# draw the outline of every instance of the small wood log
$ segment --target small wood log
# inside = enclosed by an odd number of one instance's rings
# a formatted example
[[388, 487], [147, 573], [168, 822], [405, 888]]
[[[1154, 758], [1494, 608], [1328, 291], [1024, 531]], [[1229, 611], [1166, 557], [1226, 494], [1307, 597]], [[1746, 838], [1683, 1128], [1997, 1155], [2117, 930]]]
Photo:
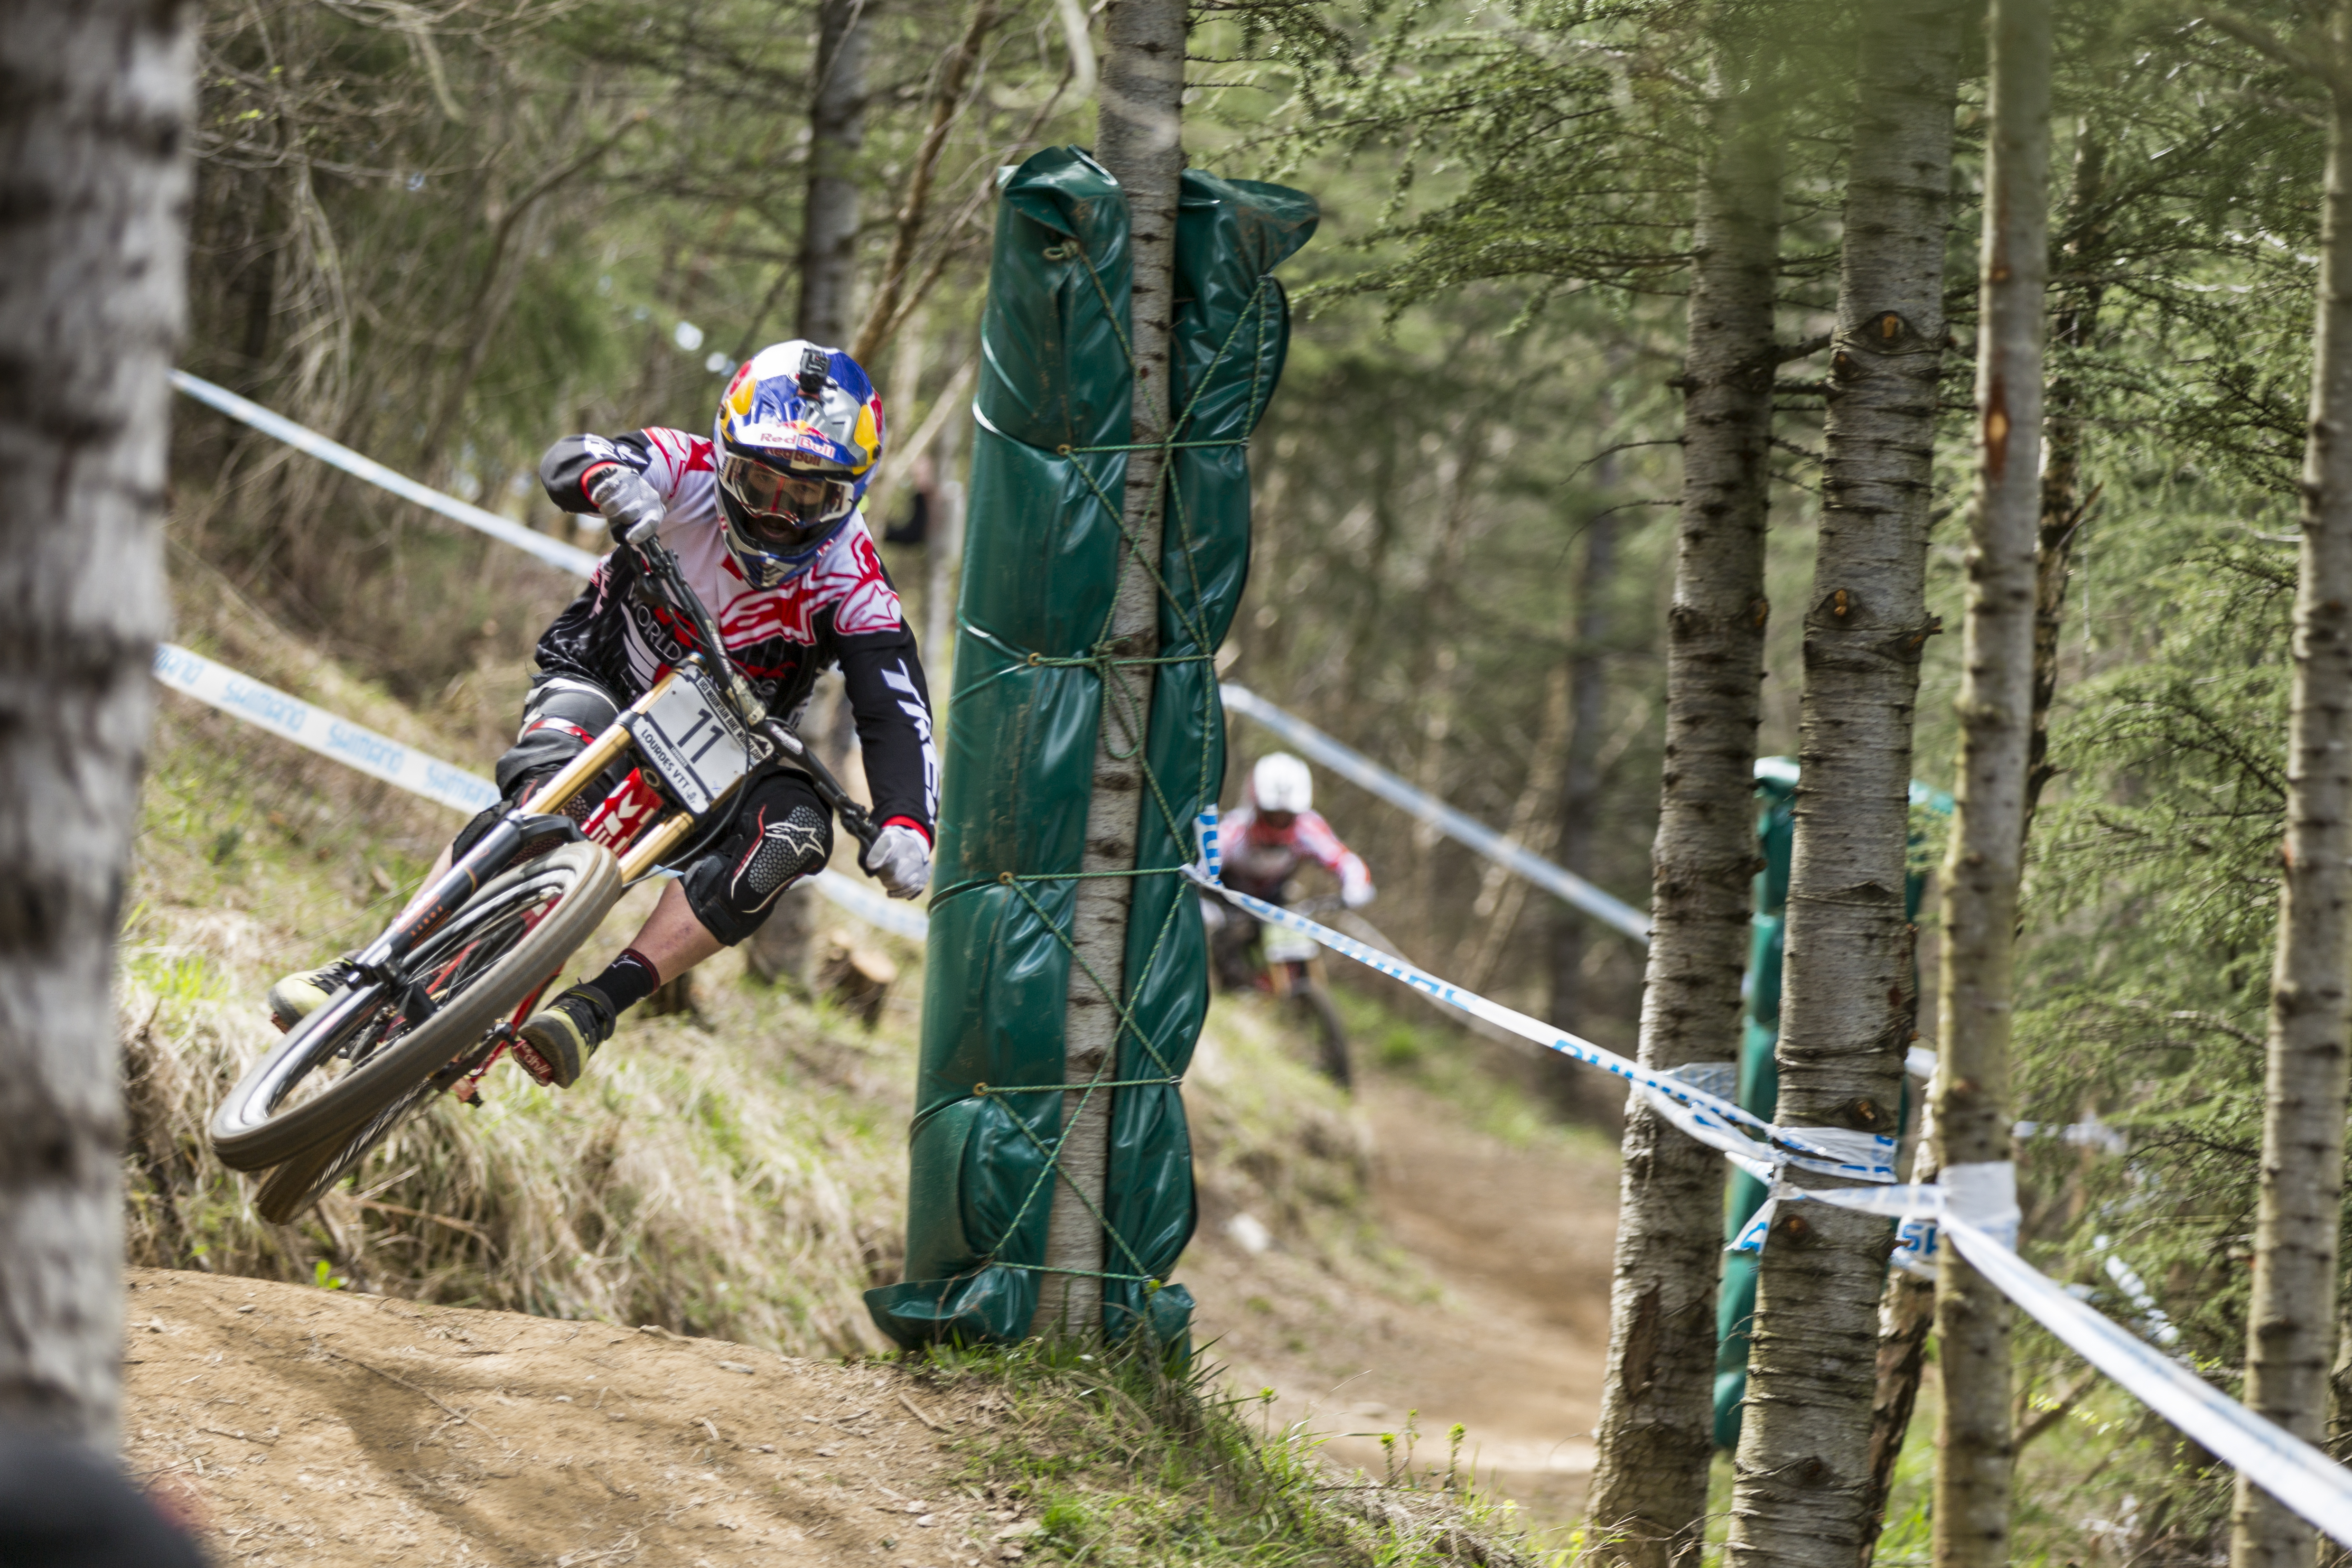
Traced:
[[828, 944], [826, 955], [817, 973], [817, 988], [871, 1029], [878, 1023], [891, 986], [898, 977], [898, 968], [886, 953], [872, 948], [856, 946], [837, 937]]

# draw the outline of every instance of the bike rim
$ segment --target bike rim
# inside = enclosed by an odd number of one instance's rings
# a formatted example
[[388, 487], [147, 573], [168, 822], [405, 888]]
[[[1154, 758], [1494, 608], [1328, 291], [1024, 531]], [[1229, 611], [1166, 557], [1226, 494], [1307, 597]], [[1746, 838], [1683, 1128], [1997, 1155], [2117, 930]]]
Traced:
[[[527, 936], [567, 893], [574, 879], [567, 868], [550, 868], [536, 871], [525, 870], [513, 887], [494, 897], [467, 905], [412, 955], [412, 972], [436, 1001], [488, 969]], [[287, 1102], [296, 1089], [347, 1053], [353, 1057], [347, 1072], [358, 1072], [401, 1037], [404, 1017], [395, 1010], [404, 1004], [386, 996], [383, 985], [373, 984], [342, 993], [329, 1004], [303, 1050], [289, 1053], [257, 1086], [257, 1101], [267, 1118], [292, 1110]], [[394, 1104], [410, 1100], [404, 1094]]]

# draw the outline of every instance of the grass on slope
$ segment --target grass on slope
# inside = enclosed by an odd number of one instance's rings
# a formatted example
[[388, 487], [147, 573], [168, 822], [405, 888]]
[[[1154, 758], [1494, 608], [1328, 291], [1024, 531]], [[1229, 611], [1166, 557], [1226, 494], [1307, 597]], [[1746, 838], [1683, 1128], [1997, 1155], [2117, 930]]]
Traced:
[[1476, 1491], [1460, 1468], [1396, 1464], [1381, 1482], [1341, 1482], [1315, 1458], [1319, 1439], [1299, 1426], [1274, 1427], [1263, 1402], [1220, 1392], [1200, 1363], [1131, 1349], [1099, 1357], [1037, 1342], [968, 1352], [943, 1349], [908, 1359], [909, 1369], [934, 1385], [990, 1389], [1002, 1416], [996, 1430], [966, 1447], [968, 1485], [1034, 1513], [1035, 1530], [1023, 1543], [1046, 1562], [1109, 1565], [1323, 1564], [1385, 1568], [1465, 1562], [1498, 1568], [1532, 1568], [1538, 1561], [1511, 1521], [1510, 1506]]

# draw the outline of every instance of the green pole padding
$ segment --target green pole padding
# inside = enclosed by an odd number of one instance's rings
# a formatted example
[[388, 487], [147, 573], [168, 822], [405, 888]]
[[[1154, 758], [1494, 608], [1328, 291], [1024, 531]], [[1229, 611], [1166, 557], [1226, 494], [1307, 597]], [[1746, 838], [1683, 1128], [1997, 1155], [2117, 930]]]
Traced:
[[[1777, 1057], [1788, 896], [1792, 865], [1794, 803], [1798, 785], [1798, 768], [1790, 758], [1767, 758], [1757, 766], [1758, 834], [1764, 867], [1755, 879], [1755, 901], [1742, 1023], [1738, 1102], [1743, 1109], [1769, 1120], [1776, 1115], [1779, 1081]], [[1739, 1436], [1756, 1304], [1759, 1258], [1751, 1252], [1726, 1256], [1718, 1297], [1718, 1352], [1714, 1394], [1714, 1441], [1721, 1448], [1736, 1448]], [[1765, 1183], [1735, 1168], [1727, 1205], [1726, 1242], [1737, 1237], [1769, 1195]], [[1952, 811], [1951, 796], [1914, 782], [1911, 801], [1947, 816]], [[1925, 889], [1925, 877], [1916, 871], [1906, 875], [1906, 915], [1916, 921]], [[1907, 1129], [1914, 1101], [1906, 1078], [1897, 1123]]]
[[1067, 942], [1099, 723], [1150, 683], [1151, 708], [1117, 1058], [1087, 1091], [1113, 1095], [1105, 1203], [1104, 1332], [1115, 1339], [1143, 1326], [1170, 1345], [1185, 1342], [1192, 1299], [1165, 1280], [1193, 1231], [1195, 1206], [1181, 1083], [1207, 1008], [1206, 949], [1196, 902], [1179, 868], [1194, 858], [1193, 824], [1222, 787], [1224, 735], [1212, 665], [1245, 584], [1249, 552], [1247, 440], [1278, 382], [1287, 342], [1287, 304], [1271, 272], [1311, 237], [1318, 216], [1312, 198], [1283, 187], [1185, 172], [1181, 189], [1171, 364], [1174, 408], [1159, 574], [1160, 651], [1150, 661], [1121, 660], [1102, 650], [1116, 582], [1129, 424], [1128, 212], [1117, 182], [1077, 148], [1047, 148], [1003, 176], [985, 316], [966, 552], [953, 671], [910, 1163], [906, 1280], [866, 1293], [873, 1320], [898, 1343], [1023, 1339], [1035, 1309], [1062, 1127], [1065, 1014], [1073, 952]]

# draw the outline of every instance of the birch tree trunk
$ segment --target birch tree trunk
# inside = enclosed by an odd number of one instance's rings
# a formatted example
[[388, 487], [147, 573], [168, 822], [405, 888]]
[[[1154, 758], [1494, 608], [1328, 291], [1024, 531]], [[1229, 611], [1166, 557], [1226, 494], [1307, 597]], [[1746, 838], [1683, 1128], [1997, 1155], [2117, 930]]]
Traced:
[[[1685, 377], [1685, 419], [1675, 585], [1668, 628], [1667, 722], [1639, 1050], [1643, 1063], [1660, 1068], [1735, 1058], [1755, 858], [1753, 774], [1767, 613], [1763, 576], [1782, 153], [1757, 39], [1722, 37], [1714, 74], [1716, 153], [1700, 195]], [[1724, 1174], [1719, 1157], [1662, 1121], [1637, 1097], [1628, 1102], [1612, 1298], [1612, 1331], [1587, 1528], [1598, 1563], [1652, 1568], [1699, 1561], [1709, 1468]]]
[[[1904, 900], [1911, 742], [1920, 650], [1934, 629], [1923, 595], [1937, 374], [1944, 341], [1943, 268], [1962, 9], [1954, 0], [1884, 0], [1864, 14], [1825, 445], [1823, 514], [1805, 632], [1801, 762], [1780, 1046], [1780, 1123], [1894, 1134], [1911, 1023], [1912, 949]], [[1727, 1555], [1740, 1568], [1853, 1568], [1866, 1527], [1877, 1318], [1890, 1222], [1815, 1204], [1783, 1206], [1764, 1248]]]
[[855, 327], [856, 244], [860, 216], [856, 163], [863, 145], [868, 14], [875, 0], [824, 0], [819, 8], [819, 42], [810, 113], [811, 138], [799, 268], [802, 286], [795, 327], [796, 336], [829, 347], [846, 346]]
[[[1108, 53], [1100, 79], [1097, 156], [1128, 194], [1132, 267], [1130, 337], [1135, 360], [1130, 441], [1141, 447], [1164, 439], [1171, 414], [1169, 381], [1185, 37], [1183, 0], [1112, 0], [1107, 17]], [[1031, 1332], [1100, 1336], [1101, 1281], [1087, 1274], [1104, 1269], [1105, 1237], [1095, 1215], [1102, 1205], [1112, 1092], [1066, 1092], [1060, 1180], [1055, 1185], [1045, 1273]], [[1114, 1077], [1132, 879], [1102, 875], [1077, 882], [1073, 921], [1074, 960], [1066, 1017], [1066, 1084]], [[1082, 865], [1089, 873], [1132, 870], [1144, 783], [1139, 759], [1150, 718], [1150, 668], [1131, 667], [1109, 674], [1129, 695], [1103, 701]], [[1122, 503], [1124, 546], [1105, 651], [1118, 658], [1150, 658], [1158, 652], [1159, 595], [1144, 562], [1157, 563], [1163, 535], [1162, 467], [1156, 450], [1129, 452]]]
[[11, 6], [0, 35], [0, 72], [13, 86], [0, 108], [0, 469], [13, 476], [10, 504], [0, 515], [0, 1121], [12, 1130], [0, 1160], [0, 1426], [39, 1426], [112, 1451], [119, 1395], [121, 1110], [110, 971], [152, 702], [152, 653], [167, 619], [157, 525], [165, 477], [170, 370], [183, 325], [188, 171], [184, 137], [193, 91], [193, 7], [89, 0], [80, 5]]
[[[2337, 5], [2326, 29], [2334, 72], [2298, 583], [2294, 616], [2286, 828], [2267, 1056], [2264, 1126], [2244, 1396], [2248, 1407], [2315, 1443], [2324, 1433], [2329, 1367], [2336, 1351], [2334, 1310], [2347, 1101], [2347, 973], [2352, 967], [2352, 88], [2342, 76], [2352, 57], [2352, 8]], [[2284, 1568], [2315, 1561], [2315, 1531], [2242, 1474], [2237, 1480], [2231, 1543], [2232, 1568]]]
[[[1988, 141], [1978, 350], [1979, 473], [1969, 553], [1954, 821], [1944, 870], [1936, 1127], [1942, 1171], [2011, 1158], [2009, 1068], [2015, 938], [2033, 711], [2042, 402], [2042, 346], [2047, 263], [2051, 0], [1991, 0]], [[2012, 1449], [2008, 1302], [1952, 1247], [1941, 1247], [1936, 1317], [1943, 1388], [1933, 1512], [1934, 1553], [1938, 1568], [2001, 1568], [2008, 1563]]]

